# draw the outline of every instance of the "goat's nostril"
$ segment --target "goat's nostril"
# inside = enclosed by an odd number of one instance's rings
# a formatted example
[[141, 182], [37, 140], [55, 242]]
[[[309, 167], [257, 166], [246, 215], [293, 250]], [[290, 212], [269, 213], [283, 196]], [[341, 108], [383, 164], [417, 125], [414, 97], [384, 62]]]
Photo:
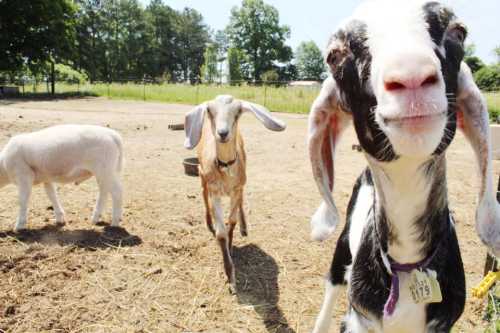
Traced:
[[438, 79], [436, 75], [430, 75], [422, 82], [421, 86], [425, 86], [432, 85], [436, 83], [437, 83]]
[[401, 90], [406, 88], [405, 85], [399, 82], [395, 81], [391, 81], [389, 82], [385, 82], [385, 89], [388, 91], [392, 91]]

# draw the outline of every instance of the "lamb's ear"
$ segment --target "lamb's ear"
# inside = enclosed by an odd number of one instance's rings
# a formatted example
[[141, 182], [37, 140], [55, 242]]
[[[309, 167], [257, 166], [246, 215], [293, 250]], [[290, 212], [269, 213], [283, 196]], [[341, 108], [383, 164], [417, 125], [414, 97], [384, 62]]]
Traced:
[[476, 215], [476, 230], [483, 243], [498, 257], [500, 257], [500, 205], [496, 200], [493, 182], [492, 161], [492, 151], [488, 112], [486, 103], [479, 89], [473, 80], [471, 72], [467, 65], [463, 61], [459, 74], [458, 80], [457, 103], [457, 112], [458, 126], [466, 137], [473, 148], [479, 168], [479, 181], [480, 185], [479, 192], [479, 200]]
[[274, 131], [282, 131], [286, 128], [286, 124], [282, 121], [276, 118], [272, 115], [268, 109], [260, 105], [252, 103], [245, 101], [241, 101], [241, 107], [244, 112], [249, 112], [253, 113], [258, 120], [268, 129]]
[[197, 146], [199, 142], [201, 137], [201, 133], [205, 116], [208, 109], [208, 103], [204, 103], [197, 106], [185, 116], [185, 137], [184, 147], [190, 150]]
[[332, 77], [328, 77], [323, 84], [321, 92], [314, 102], [309, 115], [309, 123], [308, 146], [310, 159], [312, 166], [313, 175], [320, 193], [323, 199], [322, 203], [313, 216], [311, 220], [311, 225], [312, 229], [311, 236], [313, 240], [322, 241], [328, 238], [334, 231], [339, 219], [338, 212], [332, 196], [332, 192], [334, 185], [334, 159], [335, 149], [341, 134], [346, 127], [351, 123], [351, 115], [343, 111], [339, 105], [339, 93], [336, 83]]

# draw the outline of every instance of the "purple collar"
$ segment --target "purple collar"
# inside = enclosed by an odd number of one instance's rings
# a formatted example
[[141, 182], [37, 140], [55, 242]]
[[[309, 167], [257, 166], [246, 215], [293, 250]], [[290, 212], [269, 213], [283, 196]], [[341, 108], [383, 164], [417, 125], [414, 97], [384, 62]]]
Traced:
[[418, 262], [414, 263], [401, 264], [396, 262], [389, 258], [387, 254], [381, 252], [382, 259], [385, 265], [389, 264], [388, 270], [391, 275], [391, 286], [389, 296], [384, 306], [384, 317], [390, 317], [394, 312], [397, 303], [399, 298], [399, 281], [398, 272], [410, 273], [413, 269], [423, 269], [427, 268], [435, 256], [438, 251], [439, 247], [438, 245], [431, 255]]

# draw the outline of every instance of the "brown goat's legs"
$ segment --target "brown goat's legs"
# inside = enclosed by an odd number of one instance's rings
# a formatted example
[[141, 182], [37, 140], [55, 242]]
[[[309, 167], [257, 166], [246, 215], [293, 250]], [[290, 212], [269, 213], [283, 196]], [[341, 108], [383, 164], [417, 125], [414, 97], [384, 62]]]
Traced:
[[207, 183], [203, 176], [202, 176], [200, 172], [200, 176], [202, 185], [202, 191], [205, 208], [206, 214], [206, 224], [210, 232], [215, 236], [215, 231], [213, 227], [212, 218], [210, 210], [209, 196], [208, 187]]
[[229, 229], [228, 233], [229, 245], [229, 249], [232, 253], [232, 248], [233, 234], [235, 227], [237, 223], [237, 214], [241, 205], [242, 195], [241, 191], [238, 191], [235, 195], [234, 192], [231, 196], [230, 203], [230, 212], [228, 222]]
[[241, 196], [241, 199], [239, 205], [239, 217], [240, 229], [240, 233], [242, 237], [247, 237], [248, 235], [247, 225], [246, 220], [245, 213], [243, 207], [243, 196]]
[[215, 234], [220, 246], [222, 252], [224, 264], [224, 268], [230, 284], [230, 288], [232, 292], [236, 292], [236, 283], [234, 267], [231, 257], [229, 247], [228, 235], [223, 219], [223, 215], [222, 210], [221, 201], [220, 197], [214, 197], [210, 196], [211, 202], [212, 211], [215, 221]]

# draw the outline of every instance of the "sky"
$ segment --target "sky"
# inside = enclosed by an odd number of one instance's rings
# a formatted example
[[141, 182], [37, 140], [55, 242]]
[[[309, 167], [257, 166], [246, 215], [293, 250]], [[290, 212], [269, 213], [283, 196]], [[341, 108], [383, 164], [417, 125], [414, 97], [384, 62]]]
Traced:
[[[294, 50], [303, 41], [313, 40], [323, 50], [326, 46], [330, 35], [344, 18], [348, 17], [362, 0], [265, 0], [265, 2], [277, 8], [280, 14], [280, 23], [288, 25], [291, 29], [291, 37], [287, 42]], [[469, 33], [467, 42], [476, 44], [476, 55], [488, 64], [497, 61], [492, 51], [496, 46], [500, 46], [500, 0], [443, 0], [442, 2], [450, 5], [461, 20], [468, 28]], [[220, 30], [225, 28], [229, 21], [230, 12], [232, 7], [241, 5], [241, 0], [164, 0], [164, 2], [175, 9], [182, 9], [186, 7], [193, 8], [201, 12], [207, 24], [214, 30]], [[147, 4], [150, 0], [141, 0], [142, 4]]]

